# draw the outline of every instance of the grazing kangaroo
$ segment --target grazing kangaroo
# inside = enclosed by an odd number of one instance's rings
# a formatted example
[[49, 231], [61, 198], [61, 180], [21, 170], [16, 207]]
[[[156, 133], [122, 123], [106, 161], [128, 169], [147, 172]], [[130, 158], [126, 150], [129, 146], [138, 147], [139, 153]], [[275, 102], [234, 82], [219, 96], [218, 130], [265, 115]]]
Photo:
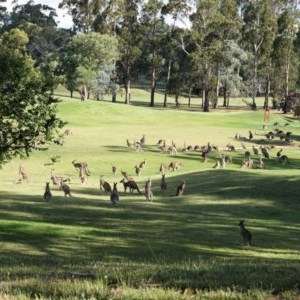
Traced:
[[233, 151], [235, 151], [235, 147], [231, 144], [229, 142], [226, 146], [228, 150]]
[[46, 182], [45, 190], [44, 195], [44, 199], [47, 203], [48, 202], [51, 200], [52, 196], [50, 189], [49, 182]]
[[241, 220], [239, 224], [240, 230], [240, 232], [243, 238], [244, 244], [244, 245], [249, 246], [251, 246], [252, 235], [251, 234], [245, 227], [244, 224], [244, 220]]
[[178, 186], [176, 194], [176, 196], [180, 196], [183, 195], [186, 185], [185, 181], [182, 181], [182, 184], [179, 186]]
[[139, 194], [140, 193], [141, 193], [136, 182], [132, 179], [131, 179], [127, 181], [126, 182], [124, 178], [119, 182], [122, 183], [123, 183], [124, 189], [124, 193], [126, 193], [128, 187], [131, 194], [135, 190], [137, 190]]
[[51, 169], [51, 176], [52, 184], [55, 185], [60, 186], [60, 180], [58, 176], [54, 173], [54, 169], [52, 167]]
[[100, 178], [100, 190], [103, 190], [107, 192], [111, 192], [112, 190], [111, 185], [103, 179], [103, 176], [105, 175], [101, 175]]
[[171, 162], [168, 167], [168, 169], [173, 169], [171, 170], [176, 171], [182, 166], [181, 162]]
[[152, 186], [152, 182], [150, 178], [146, 181], [145, 188], [145, 190], [146, 200], [152, 202], [153, 198]]
[[281, 155], [279, 158], [279, 162], [283, 165], [286, 165], [284, 164], [289, 163], [289, 160], [287, 156], [285, 155]]
[[63, 190], [65, 197], [67, 196], [71, 197], [71, 192], [70, 188], [63, 180], [62, 178], [60, 184], [61, 185], [61, 189]]
[[166, 193], [167, 189], [167, 183], [165, 179], [165, 174], [162, 174], [161, 183], [161, 191], [165, 193]]
[[75, 169], [83, 169], [87, 176], [90, 176], [90, 172], [88, 166], [89, 165], [85, 162], [76, 162], [74, 159], [72, 162], [73, 166], [74, 164]]
[[119, 200], [119, 196], [117, 188], [117, 184], [115, 181], [114, 184], [112, 191], [111, 190], [110, 200], [113, 206], [116, 205]]

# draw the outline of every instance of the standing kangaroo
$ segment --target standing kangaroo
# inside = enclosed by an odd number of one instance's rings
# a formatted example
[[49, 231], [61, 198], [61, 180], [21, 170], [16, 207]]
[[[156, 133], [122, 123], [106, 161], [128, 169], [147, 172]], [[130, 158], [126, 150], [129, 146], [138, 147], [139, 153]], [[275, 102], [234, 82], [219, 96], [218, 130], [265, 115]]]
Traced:
[[25, 181], [25, 179], [28, 183], [29, 179], [29, 174], [25, 167], [24, 168], [23, 164], [20, 164], [19, 167], [19, 174], [22, 175], [22, 181]]
[[146, 183], [145, 186], [145, 190], [146, 200], [152, 202], [153, 198], [152, 186], [152, 182], [150, 178], [149, 178]]
[[64, 182], [62, 178], [60, 184], [61, 185], [61, 189], [63, 190], [65, 197], [67, 196], [71, 197], [71, 191], [69, 185]]
[[167, 189], [167, 183], [165, 178], [165, 174], [162, 174], [161, 183], [161, 191], [165, 193], [166, 193]]
[[51, 200], [52, 196], [50, 189], [49, 182], [46, 182], [45, 190], [44, 195], [44, 199], [47, 203], [48, 202]]
[[185, 181], [182, 181], [181, 185], [179, 185], [176, 192], [176, 196], [180, 196], [183, 195], [186, 185]]
[[117, 184], [118, 183], [114, 182], [112, 192], [111, 190], [110, 200], [113, 206], [116, 205], [119, 200], [119, 194], [117, 188]]
[[100, 178], [100, 190], [103, 190], [107, 192], [111, 192], [112, 190], [111, 185], [103, 179], [103, 176], [105, 175], [101, 175]]
[[249, 246], [251, 246], [252, 235], [251, 234], [245, 227], [244, 224], [244, 220], [241, 220], [239, 224], [240, 230], [240, 232], [243, 238], [244, 244], [244, 245]]

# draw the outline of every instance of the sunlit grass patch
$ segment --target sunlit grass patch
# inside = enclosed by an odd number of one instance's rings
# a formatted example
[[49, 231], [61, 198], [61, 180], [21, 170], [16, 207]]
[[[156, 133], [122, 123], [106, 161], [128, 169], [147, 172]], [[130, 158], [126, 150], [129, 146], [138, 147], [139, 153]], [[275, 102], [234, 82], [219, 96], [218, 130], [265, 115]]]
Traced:
[[[47, 152], [34, 151], [29, 159], [23, 161], [16, 159], [3, 167], [0, 173], [0, 215], [1, 243], [0, 294], [17, 299], [246, 299], [265, 299], [280, 294], [291, 298], [299, 294], [300, 240], [298, 182], [300, 162], [299, 154], [300, 128], [297, 120], [291, 118], [290, 128], [293, 132], [293, 145], [286, 145], [276, 141], [275, 146], [270, 152], [270, 158], [265, 160], [265, 169], [256, 168], [259, 156], [252, 154], [252, 148], [273, 143], [269, 141], [262, 143], [264, 137], [262, 111], [212, 112], [207, 114], [193, 110], [178, 110], [148, 107], [145, 99], [135, 105], [126, 106], [120, 103], [90, 101], [83, 103], [78, 99], [65, 99], [59, 106], [59, 115], [68, 121], [67, 128], [72, 129], [73, 135], [66, 136], [64, 146], [51, 146]], [[43, 198], [45, 183], [50, 181], [51, 167], [58, 176], [71, 177], [70, 187], [74, 197], [65, 197], [60, 188], [51, 184], [52, 200], [47, 204]], [[255, 133], [252, 141], [244, 141], [254, 161], [254, 169], [241, 169], [241, 162], [246, 157], [240, 141], [235, 138], [236, 132], [247, 137], [250, 129]], [[109, 193], [100, 190], [99, 181], [101, 174], [111, 184], [117, 181], [120, 199], [116, 206], [111, 205]], [[209, 143], [219, 146], [219, 151], [213, 151], [206, 162], [202, 161], [201, 152], [182, 152], [184, 144], [205, 146]], [[142, 193], [124, 193], [121, 170], [126, 171], [135, 179]], [[167, 190], [164, 194], [160, 188], [161, 175], [159, 169], [161, 163], [168, 165], [173, 161], [182, 162], [182, 167], [176, 171], [166, 169]], [[91, 173], [86, 184], [81, 184], [77, 171], [72, 164], [72, 160], [88, 162]], [[246, 228], [252, 233], [252, 247], [244, 246], [238, 227], [239, 220], [245, 220]], [[168, 146], [173, 140], [177, 145], [179, 154], [160, 153], [157, 148], [158, 139], [165, 139]], [[30, 173], [29, 181], [18, 185], [12, 182], [19, 177], [18, 168], [22, 161]], [[143, 151], [137, 152], [127, 146], [126, 140], [138, 141], [144, 133], [146, 138], [146, 144]], [[234, 160], [223, 169], [213, 169], [215, 162], [222, 154], [231, 155]], [[154, 197], [153, 202], [147, 202], [144, 192], [145, 184], [149, 177], [152, 181]], [[290, 159], [289, 164], [281, 165], [276, 155], [281, 146]], [[134, 166], [145, 159], [146, 164], [139, 177], [135, 173]], [[175, 196], [177, 187], [186, 180], [186, 189], [182, 196]], [[286, 116], [274, 114], [271, 122], [286, 123]], [[236, 146], [236, 151], [229, 151], [226, 146], [229, 142]], [[53, 156], [60, 157], [53, 165], [49, 164]], [[117, 174], [112, 174], [112, 165], [118, 166]], [[270, 130], [274, 129], [273, 124], [268, 124]]]

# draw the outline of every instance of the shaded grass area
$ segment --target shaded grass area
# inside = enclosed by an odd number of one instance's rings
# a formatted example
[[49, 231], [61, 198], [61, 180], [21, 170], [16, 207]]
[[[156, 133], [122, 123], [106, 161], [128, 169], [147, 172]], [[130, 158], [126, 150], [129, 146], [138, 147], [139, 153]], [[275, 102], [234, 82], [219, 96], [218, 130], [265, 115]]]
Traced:
[[[1, 241], [0, 294], [22, 299], [192, 299], [266, 299], [273, 294], [292, 299], [299, 295], [300, 261], [300, 223], [298, 182], [300, 162], [298, 143], [300, 132], [299, 122], [290, 116], [274, 115], [273, 119], [281, 124], [280, 128], [293, 131], [293, 144], [287, 145], [278, 140], [266, 141], [260, 112], [242, 112], [207, 114], [183, 111], [168, 111], [129, 106], [124, 111], [124, 106], [97, 102], [82, 103], [68, 100], [60, 104], [60, 113], [69, 122], [67, 126], [74, 131], [74, 136], [67, 137], [64, 147], [50, 146], [48, 153], [34, 152], [30, 158], [23, 162], [30, 171], [30, 181], [19, 185], [13, 185], [20, 161], [16, 160], [4, 166], [0, 174], [0, 237]], [[128, 170], [143, 191], [146, 179], [151, 177], [153, 184], [154, 202], [146, 202], [144, 194], [124, 193], [122, 184], [118, 183], [120, 201], [116, 207], [112, 207], [109, 200], [109, 194], [99, 190], [99, 176], [103, 174], [109, 183], [121, 181], [120, 170]], [[237, 132], [246, 136], [250, 128], [255, 134], [253, 141], [244, 141], [248, 148], [269, 144], [275, 147], [270, 153], [270, 159], [265, 160], [266, 169], [240, 169], [244, 154], [240, 141], [233, 138]], [[158, 153], [156, 143], [161, 138], [166, 138], [167, 142], [176, 141], [180, 150], [185, 142], [193, 144], [205, 145], [209, 142], [219, 145], [220, 151], [212, 152], [207, 162], [203, 163], [199, 152], [178, 152], [177, 156]], [[51, 166], [57, 174], [71, 177], [72, 198], [65, 198], [58, 187], [50, 187], [54, 198], [47, 204], [42, 199], [45, 182], [50, 180]], [[159, 164], [176, 160], [182, 162], [182, 168], [176, 172], [166, 171], [168, 189], [165, 194], [160, 191]], [[73, 159], [88, 161], [91, 172], [87, 185], [81, 185], [77, 172], [71, 163]], [[253, 236], [253, 247], [243, 246], [237, 223], [243, 219]], [[136, 140], [146, 133], [146, 145], [141, 153], [126, 147], [126, 139]], [[214, 170], [213, 166], [222, 153], [233, 156], [233, 162], [227, 165], [227, 169]], [[287, 165], [279, 165], [276, 153], [281, 146], [291, 159]], [[140, 177], [134, 175], [134, 165], [145, 159], [147, 163]], [[187, 184], [184, 196], [175, 197], [176, 188], [184, 178]], [[50, 157], [59, 154], [59, 162], [47, 166]], [[235, 152], [228, 151], [226, 145], [229, 141], [238, 148]], [[119, 166], [117, 176], [111, 173], [111, 164]], [[140, 114], [138, 118], [128, 118], [130, 114]], [[256, 165], [260, 156], [253, 156]], [[276, 128], [271, 124], [267, 124], [270, 130]]]
[[[177, 290], [188, 288], [194, 291], [210, 288], [214, 290], [234, 286], [244, 291], [253, 288], [286, 290], [298, 288], [299, 280], [300, 261], [299, 244], [299, 219], [297, 195], [277, 197], [283, 192], [279, 184], [274, 183], [272, 176], [258, 176], [252, 172], [240, 176], [234, 171], [221, 170], [217, 173], [210, 171], [199, 172], [186, 177], [193, 188], [188, 189], [185, 196], [176, 198], [171, 195], [160, 197], [153, 203], [145, 203], [138, 194], [122, 195], [119, 207], [111, 207], [105, 194], [89, 188], [78, 188], [75, 199], [66, 199], [60, 197], [48, 205], [36, 197], [4, 193], [12, 200], [1, 202], [1, 236], [7, 247], [7, 251], [2, 247], [1, 259], [2, 281], [24, 279], [33, 277], [62, 279], [71, 277], [72, 271], [90, 275], [95, 280], [103, 281], [105, 275], [109, 286], [122, 284], [138, 286], [150, 283]], [[253, 247], [242, 246], [237, 227], [237, 220], [245, 218], [253, 235]], [[292, 190], [296, 180], [292, 176], [285, 178], [285, 190]], [[96, 197], [101, 199], [80, 199], [81, 192], [91, 198]], [[230, 188], [226, 180], [228, 176], [232, 178]], [[259, 185], [270, 191], [267, 195]], [[214, 184], [218, 184], [218, 189], [212, 188]], [[176, 175], [172, 180], [177, 181]]]

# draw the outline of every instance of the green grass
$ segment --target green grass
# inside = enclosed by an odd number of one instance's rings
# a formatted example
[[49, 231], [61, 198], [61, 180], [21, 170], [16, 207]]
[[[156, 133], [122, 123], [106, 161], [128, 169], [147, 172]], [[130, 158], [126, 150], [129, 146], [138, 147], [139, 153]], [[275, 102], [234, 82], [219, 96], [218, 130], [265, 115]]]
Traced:
[[[268, 129], [263, 131], [263, 110], [252, 111], [248, 108], [236, 110], [226, 109], [203, 113], [195, 106], [189, 110], [185, 105], [178, 111], [170, 101], [168, 109], [163, 109], [159, 97], [157, 107], [151, 108], [147, 107], [149, 95], [146, 91], [134, 91], [133, 99], [134, 105], [126, 106], [119, 103], [88, 101], [83, 102], [65, 97], [59, 107], [59, 115], [69, 124], [65, 127], [73, 130], [73, 136], [66, 136], [64, 146], [51, 146], [47, 152], [36, 151], [26, 160], [16, 159], [3, 167], [0, 173], [0, 226], [1, 238], [0, 295], [5, 299], [266, 299], [280, 295], [286, 299], [296, 299], [299, 295], [300, 273], [300, 222], [298, 181], [300, 169], [300, 122], [289, 115], [272, 112]], [[244, 142], [249, 149], [263, 145], [264, 133], [274, 129], [273, 122], [279, 122], [278, 128], [293, 132], [291, 145], [285, 145], [278, 140], [267, 142], [274, 145], [264, 170], [255, 168], [248, 170], [239, 168], [244, 156], [240, 141], [234, 138], [237, 133], [247, 137], [249, 129], [255, 132], [254, 140]], [[121, 181], [120, 169], [129, 172], [136, 180], [142, 191], [149, 176], [153, 181], [154, 202], [148, 203], [143, 194], [125, 194], [119, 182], [120, 201], [115, 208], [110, 205], [109, 194], [99, 190], [99, 176], [103, 175], [110, 184]], [[184, 143], [203, 146], [210, 142], [221, 149], [213, 152], [206, 163], [202, 163], [200, 153], [179, 151], [177, 156], [159, 153], [156, 144], [159, 139], [165, 139], [168, 145], [174, 140], [180, 150]], [[50, 180], [50, 171], [53, 166], [58, 175], [71, 177], [72, 198], [65, 198], [57, 187], [51, 187], [53, 198], [49, 204], [43, 201], [45, 182]], [[168, 192], [164, 195], [160, 190], [160, 175], [158, 171], [161, 163], [168, 164], [172, 161], [182, 162], [182, 168], [175, 172], [167, 171]], [[91, 172], [87, 185], [81, 185], [77, 172], [71, 163], [74, 159], [87, 161]], [[242, 218], [253, 235], [253, 247], [243, 247], [237, 224]], [[233, 155], [233, 162], [223, 170], [212, 169], [216, 160], [222, 153]], [[17, 185], [11, 183], [19, 178], [18, 167], [22, 161], [30, 173], [30, 182]], [[126, 140], [139, 140], [144, 133], [146, 137], [146, 145], [141, 153], [127, 147]], [[275, 154], [281, 146], [290, 160], [288, 165], [280, 165]], [[186, 193], [180, 197], [174, 197], [176, 190], [182, 179], [187, 181]], [[146, 159], [146, 166], [138, 178], [134, 173], [134, 165]], [[236, 152], [230, 152], [225, 148], [228, 142], [238, 147]], [[60, 160], [52, 166], [50, 157], [59, 156]], [[115, 176], [111, 170], [112, 163], [118, 167], [118, 172]], [[253, 156], [256, 167], [258, 158]]]

